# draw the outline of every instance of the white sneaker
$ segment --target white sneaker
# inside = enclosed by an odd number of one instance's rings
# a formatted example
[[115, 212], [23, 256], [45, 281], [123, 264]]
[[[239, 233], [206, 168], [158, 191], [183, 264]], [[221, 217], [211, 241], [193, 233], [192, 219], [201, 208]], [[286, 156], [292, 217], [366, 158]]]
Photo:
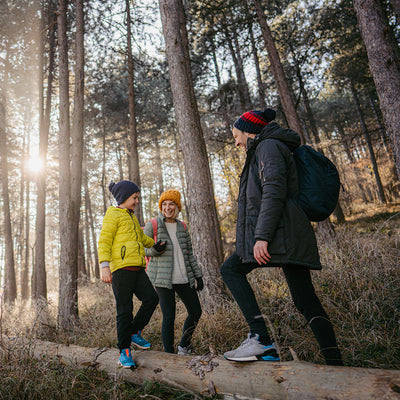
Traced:
[[189, 347], [184, 347], [178, 346], [178, 353], [176, 354], [181, 355], [190, 355], [192, 353], [192, 349]]
[[274, 344], [270, 345], [264, 345], [259, 342], [259, 335], [255, 334], [252, 338], [250, 332], [247, 338], [238, 348], [224, 353], [224, 357], [228, 360], [235, 361], [280, 361], [279, 355], [276, 348]]

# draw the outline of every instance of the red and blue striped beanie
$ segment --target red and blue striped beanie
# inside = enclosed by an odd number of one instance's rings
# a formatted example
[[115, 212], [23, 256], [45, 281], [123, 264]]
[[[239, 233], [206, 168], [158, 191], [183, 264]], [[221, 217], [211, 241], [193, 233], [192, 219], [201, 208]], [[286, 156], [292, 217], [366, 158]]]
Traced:
[[246, 112], [243, 114], [235, 121], [234, 126], [241, 131], [256, 134], [260, 133], [263, 128], [270, 122], [275, 119], [276, 114], [275, 110], [271, 109], [272, 108], [268, 108], [263, 111], [254, 110]]

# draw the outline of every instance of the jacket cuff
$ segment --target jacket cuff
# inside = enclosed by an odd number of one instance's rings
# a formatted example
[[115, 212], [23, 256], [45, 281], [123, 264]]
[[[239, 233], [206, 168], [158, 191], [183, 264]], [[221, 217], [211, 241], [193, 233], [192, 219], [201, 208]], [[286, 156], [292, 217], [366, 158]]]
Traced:
[[110, 266], [109, 261], [102, 261], [101, 264], [101, 268], [109, 267]]

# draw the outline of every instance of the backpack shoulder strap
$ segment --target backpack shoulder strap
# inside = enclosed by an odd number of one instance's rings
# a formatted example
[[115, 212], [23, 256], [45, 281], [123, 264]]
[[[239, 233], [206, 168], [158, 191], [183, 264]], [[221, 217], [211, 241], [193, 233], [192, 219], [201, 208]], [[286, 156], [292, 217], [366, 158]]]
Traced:
[[154, 218], [150, 220], [152, 221], [151, 222], [153, 229], [153, 237], [155, 244], [157, 241], [157, 233], [158, 225], [157, 220], [158, 219]]

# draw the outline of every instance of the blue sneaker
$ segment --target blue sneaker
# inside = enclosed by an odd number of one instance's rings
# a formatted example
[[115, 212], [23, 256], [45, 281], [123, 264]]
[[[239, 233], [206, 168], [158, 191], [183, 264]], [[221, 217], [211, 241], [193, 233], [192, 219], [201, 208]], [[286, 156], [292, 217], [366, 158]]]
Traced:
[[138, 333], [132, 335], [131, 338], [132, 343], [136, 346], [141, 349], [149, 349], [151, 346], [151, 344], [141, 336], [141, 331], [136, 332]]
[[128, 348], [121, 350], [120, 356], [118, 361], [118, 365], [123, 367], [124, 368], [133, 368], [136, 366], [132, 358], [131, 354], [131, 350]]
[[224, 357], [228, 360], [235, 361], [280, 361], [279, 355], [277, 349], [274, 344], [270, 345], [264, 345], [259, 342], [259, 335], [257, 334], [254, 336], [252, 338], [250, 332], [247, 339], [236, 349], [224, 353]]

